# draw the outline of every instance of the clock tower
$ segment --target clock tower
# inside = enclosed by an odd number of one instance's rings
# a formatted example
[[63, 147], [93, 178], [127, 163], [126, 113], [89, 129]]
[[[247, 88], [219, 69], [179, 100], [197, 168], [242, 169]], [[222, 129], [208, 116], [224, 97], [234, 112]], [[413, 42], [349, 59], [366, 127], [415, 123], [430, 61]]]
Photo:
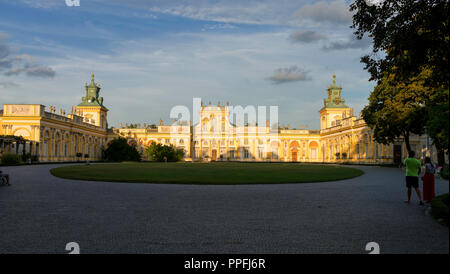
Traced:
[[107, 124], [107, 114], [108, 110], [103, 104], [103, 97], [99, 97], [101, 86], [97, 83], [95, 83], [94, 74], [92, 74], [91, 83], [85, 85], [86, 96], [82, 97], [82, 102], [76, 106], [77, 114], [83, 116], [84, 121], [106, 129], [108, 125]]
[[345, 105], [345, 100], [341, 96], [342, 86], [336, 85], [336, 75], [333, 75], [333, 83], [327, 88], [327, 92], [328, 98], [324, 99], [324, 107], [319, 111], [320, 115], [321, 123], [321, 129], [329, 128], [338, 125], [338, 121], [350, 115], [350, 108]]

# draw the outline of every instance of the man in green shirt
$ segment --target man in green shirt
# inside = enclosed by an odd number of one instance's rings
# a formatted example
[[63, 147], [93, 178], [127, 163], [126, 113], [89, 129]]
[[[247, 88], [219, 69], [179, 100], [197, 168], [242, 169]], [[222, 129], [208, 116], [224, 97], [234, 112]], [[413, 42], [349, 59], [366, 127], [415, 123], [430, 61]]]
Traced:
[[418, 176], [420, 172], [421, 164], [419, 160], [414, 157], [415, 156], [415, 152], [413, 151], [409, 151], [409, 157], [404, 160], [404, 163], [406, 167], [406, 182], [408, 198], [406, 202], [406, 203], [410, 203], [411, 193], [411, 187], [414, 187], [419, 199], [419, 204], [423, 206], [423, 203], [419, 187], [419, 181]]

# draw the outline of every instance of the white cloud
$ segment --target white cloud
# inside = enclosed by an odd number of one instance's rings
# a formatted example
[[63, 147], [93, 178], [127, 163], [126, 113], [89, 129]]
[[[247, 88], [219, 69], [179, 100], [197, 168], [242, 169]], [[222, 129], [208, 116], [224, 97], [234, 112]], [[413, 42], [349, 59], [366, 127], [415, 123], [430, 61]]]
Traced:
[[24, 73], [28, 76], [39, 77], [55, 77], [55, 71], [50, 67], [36, 64], [33, 59], [33, 57], [27, 54], [23, 54], [19, 55], [15, 54], [9, 45], [3, 43], [3, 37], [7, 36], [4, 34], [0, 33], [0, 72], [3, 72], [3, 75], [8, 76], [15, 76]]
[[310, 43], [315, 42], [320, 40], [324, 40], [328, 37], [320, 33], [312, 31], [299, 30], [289, 35], [289, 39], [291, 42], [298, 43]]
[[5, 88], [3, 89], [14, 87], [18, 87], [19, 85], [15, 83], [10, 81], [5, 81], [7, 82], [0, 82], [0, 88]]
[[[289, 43], [285, 40], [292, 30], [281, 31], [237, 34], [216, 32], [182, 33], [168, 34], [162, 39], [154, 37], [114, 42], [110, 53], [101, 53], [55, 44], [42, 39], [40, 51], [52, 53], [44, 62], [59, 73], [52, 79], [27, 78], [24, 73], [13, 80], [21, 86], [4, 90], [0, 95], [1, 101], [12, 102], [41, 103], [45, 105], [55, 105], [69, 110], [72, 105], [78, 104], [84, 93], [83, 84], [90, 79], [90, 73], [95, 72], [97, 82], [102, 84], [102, 95], [105, 99], [105, 104], [110, 110], [108, 116], [109, 124], [117, 126], [121, 122], [157, 123], [160, 118], [167, 122], [170, 108], [177, 105], [191, 106], [193, 97], [200, 97], [205, 101], [229, 101], [234, 105], [278, 105], [280, 109], [280, 122], [286, 124], [309, 124], [311, 128], [318, 128], [318, 120], [316, 111], [321, 108], [321, 104], [313, 105], [314, 102], [320, 102], [326, 96], [325, 87], [330, 83], [332, 74], [339, 68], [338, 76], [345, 75], [345, 83], [354, 83], [368, 77], [360, 67], [359, 56], [346, 51], [339, 55], [323, 51], [317, 47]], [[277, 67], [285, 68], [278, 72], [279, 76], [289, 75], [289, 69], [293, 63], [301, 63], [308, 71], [309, 81], [303, 81], [297, 85], [273, 85], [265, 79], [267, 73]], [[365, 86], [359, 84], [354, 87], [357, 98], [366, 98], [369, 91]], [[314, 109], [309, 115], [296, 116], [292, 114], [299, 108]], [[292, 70], [295, 79], [303, 71], [297, 68]]]
[[275, 70], [273, 76], [266, 78], [274, 83], [277, 84], [292, 82], [301, 81], [311, 80], [311, 78], [308, 74], [308, 72], [296, 66], [290, 66], [292, 67], [284, 68], [279, 68]]
[[343, 0], [337, 0], [333, 2], [327, 2], [323, 1], [317, 2], [313, 4], [307, 4], [300, 8], [295, 14], [295, 18], [300, 21], [309, 20], [321, 23], [323, 22], [335, 24], [350, 24], [352, 19], [351, 12], [350, 14], [349, 8]]
[[372, 43], [372, 40], [364, 36], [363, 39], [359, 40], [354, 36], [352, 35], [347, 38], [334, 41], [324, 46], [323, 49], [328, 51], [335, 50], [359, 49], [365, 49], [369, 47]]

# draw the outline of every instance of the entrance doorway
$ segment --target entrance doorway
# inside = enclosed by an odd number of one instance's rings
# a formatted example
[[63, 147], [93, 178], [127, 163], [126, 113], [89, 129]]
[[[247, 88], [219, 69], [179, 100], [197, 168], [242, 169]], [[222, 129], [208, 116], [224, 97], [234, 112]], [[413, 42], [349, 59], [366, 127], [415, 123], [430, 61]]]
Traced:
[[292, 151], [291, 154], [291, 161], [296, 162], [297, 160], [297, 151]]
[[212, 150], [212, 154], [211, 159], [212, 161], [216, 161], [217, 155], [217, 150]]

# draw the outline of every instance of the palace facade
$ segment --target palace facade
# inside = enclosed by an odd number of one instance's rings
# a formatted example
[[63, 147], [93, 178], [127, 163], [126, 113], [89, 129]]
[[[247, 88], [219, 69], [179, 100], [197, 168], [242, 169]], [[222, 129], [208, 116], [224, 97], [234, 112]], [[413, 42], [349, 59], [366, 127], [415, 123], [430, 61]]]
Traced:
[[[253, 124], [237, 125], [230, 121], [231, 107], [228, 103], [224, 105], [201, 104], [198, 123], [192, 125], [191, 121], [183, 122], [175, 121], [170, 125], [164, 125], [161, 120], [159, 125], [122, 125], [118, 128], [109, 128], [107, 120], [108, 109], [103, 105], [103, 99], [100, 95], [100, 85], [95, 82], [93, 74], [90, 84], [85, 85], [86, 93], [81, 102], [67, 114], [61, 109], [57, 114], [55, 107], [50, 106], [47, 110], [45, 106], [38, 104], [4, 104], [0, 114], [0, 137], [1, 153], [12, 153], [33, 155], [36, 160], [43, 162], [57, 162], [87, 160], [94, 161], [102, 159], [102, 153], [109, 141], [120, 136], [128, 139], [129, 143], [135, 145], [145, 158], [145, 148], [153, 143], [172, 145], [185, 151], [185, 161], [271, 161], [294, 162], [324, 162], [328, 163], [345, 162], [357, 164], [383, 164], [400, 163], [406, 155], [406, 147], [401, 139], [393, 144], [387, 145], [379, 144], [374, 141], [372, 132], [360, 115], [355, 117], [352, 108], [348, 107], [342, 97], [342, 86], [336, 85], [335, 75], [331, 85], [326, 88], [327, 96], [322, 107], [319, 111], [320, 129], [310, 129], [306, 126], [295, 129], [288, 126], [270, 125], [268, 121], [265, 126]], [[431, 145], [426, 136], [413, 136], [409, 142], [419, 157], [434, 156]]]

